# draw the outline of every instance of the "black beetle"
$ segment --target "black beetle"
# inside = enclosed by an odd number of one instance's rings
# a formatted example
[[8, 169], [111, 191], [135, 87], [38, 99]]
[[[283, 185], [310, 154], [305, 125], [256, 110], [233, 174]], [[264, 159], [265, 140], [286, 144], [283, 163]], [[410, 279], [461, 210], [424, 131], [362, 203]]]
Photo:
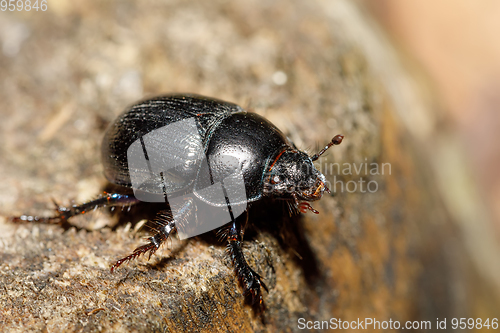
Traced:
[[[102, 158], [105, 176], [110, 183], [124, 187], [120, 193], [106, 193], [97, 199], [67, 208], [58, 206], [54, 217], [43, 217], [24, 215], [11, 219], [16, 222], [63, 223], [73, 216], [104, 206], [127, 206], [139, 203], [138, 194], [190, 193], [201, 187], [203, 164], [198, 156], [188, 159], [183, 157], [197, 154], [196, 148], [209, 164], [207, 176], [211, 180], [208, 185], [226, 181], [228, 176], [237, 168], [244, 182], [244, 199], [230, 206], [226, 187], [224, 195], [229, 207], [230, 221], [220, 228], [228, 241], [228, 249], [238, 277], [247, 295], [251, 294], [253, 303], [257, 300], [262, 304], [261, 286], [268, 291], [260, 276], [247, 264], [242, 251], [243, 232], [248, 218], [247, 209], [249, 204], [265, 197], [287, 200], [295, 211], [319, 213], [307, 202], [321, 199], [324, 190], [329, 192], [324, 175], [312, 165], [329, 147], [342, 143], [343, 135], [336, 135], [326, 147], [311, 157], [297, 149], [278, 128], [261, 116], [244, 110], [237, 105], [219, 100], [191, 94], [175, 94], [148, 99], [132, 106], [118, 117], [107, 130], [102, 143]], [[175, 219], [168, 200], [166, 209], [160, 212], [152, 222], [156, 233], [149, 238], [149, 243], [135, 249], [132, 254], [119, 260], [111, 267], [111, 272], [123, 263], [146, 253], [151, 257], [173, 232], [180, 230], [177, 221], [185, 221], [184, 217], [191, 214], [203, 220], [192, 200], [185, 200]], [[157, 173], [151, 171], [151, 151], [158, 152], [169, 149], [166, 157], [172, 159], [181, 158], [181, 162], [168, 171]], [[157, 134], [144, 152], [146, 159], [137, 163], [130, 161], [131, 147], [136, 143], [142, 143], [138, 147], [145, 149], [144, 138], [158, 130]], [[167, 134], [160, 130], [174, 124], [181, 124], [189, 119], [195, 131], [187, 132], [177, 125], [176, 130]], [[133, 185], [136, 175], [154, 175], [142, 179], [144, 184], [149, 184], [138, 189]], [[234, 214], [238, 205], [242, 206], [246, 219], [243, 223]], [[201, 195], [201, 200], [213, 205], [212, 201]], [[135, 196], [130, 194], [130, 188], [134, 188]], [[198, 142], [191, 137], [199, 137]]]

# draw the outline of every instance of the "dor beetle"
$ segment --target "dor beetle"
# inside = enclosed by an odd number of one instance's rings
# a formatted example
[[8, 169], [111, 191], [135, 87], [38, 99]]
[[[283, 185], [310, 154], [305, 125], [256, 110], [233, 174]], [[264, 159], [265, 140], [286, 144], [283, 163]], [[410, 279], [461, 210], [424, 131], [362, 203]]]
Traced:
[[[172, 233], [180, 231], [180, 226], [192, 220], [191, 226], [203, 225], [203, 220], [213, 219], [213, 215], [200, 213], [200, 205], [219, 207], [218, 212], [227, 212], [228, 220], [221, 220], [218, 226], [228, 243], [227, 247], [236, 273], [246, 295], [251, 295], [253, 304], [257, 301], [262, 304], [261, 288], [268, 289], [259, 275], [246, 262], [242, 249], [244, 228], [248, 219], [247, 208], [251, 203], [266, 197], [286, 200], [295, 212], [317, 212], [308, 202], [320, 199], [325, 191], [329, 192], [324, 175], [312, 165], [329, 147], [342, 143], [343, 135], [336, 135], [328, 145], [312, 157], [297, 149], [279, 129], [260, 115], [246, 111], [236, 104], [192, 94], [174, 94], [149, 99], [135, 104], [119, 116], [108, 128], [102, 143], [102, 159], [106, 180], [124, 190], [116, 193], [107, 193], [94, 200], [69, 207], [57, 207], [55, 216], [43, 217], [24, 215], [11, 219], [16, 222], [64, 223], [73, 216], [105, 206], [129, 206], [144, 201], [157, 201], [158, 195], [165, 199], [166, 207], [151, 222], [156, 233], [148, 238], [150, 242], [137, 248], [130, 254], [112, 265], [111, 272], [125, 262], [136, 258], [143, 254], [153, 255]], [[181, 198], [179, 206], [174, 210], [171, 198]], [[206, 188], [214, 188], [220, 191], [205, 191]], [[245, 220], [235, 218], [244, 213]], [[208, 229], [196, 229], [195, 234]], [[238, 200], [234, 200], [234, 194], [238, 194]], [[241, 186], [238, 193], [238, 179]]]

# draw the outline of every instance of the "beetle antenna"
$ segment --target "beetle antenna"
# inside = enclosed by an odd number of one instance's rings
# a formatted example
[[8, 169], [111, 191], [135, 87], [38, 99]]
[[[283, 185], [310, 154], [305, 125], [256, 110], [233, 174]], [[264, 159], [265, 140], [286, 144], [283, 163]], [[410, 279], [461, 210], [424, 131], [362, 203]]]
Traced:
[[335, 136], [334, 136], [332, 140], [320, 151], [316, 154], [311, 157], [312, 162], [313, 161], [316, 161], [322, 155], [332, 146], [335, 145], [339, 145], [342, 141], [344, 137], [343, 135], [339, 134]]

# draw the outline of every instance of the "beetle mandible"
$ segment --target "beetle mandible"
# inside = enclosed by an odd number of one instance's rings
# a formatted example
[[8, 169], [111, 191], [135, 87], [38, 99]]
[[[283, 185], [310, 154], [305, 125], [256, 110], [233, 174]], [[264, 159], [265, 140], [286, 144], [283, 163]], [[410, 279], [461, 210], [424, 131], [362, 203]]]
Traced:
[[[198, 193], [199, 200], [213, 206], [217, 206], [206, 192], [196, 191], [202, 188], [204, 174], [210, 179], [209, 185], [226, 181], [236, 168], [244, 185], [243, 189], [244, 200], [229, 203], [227, 185], [223, 196], [229, 207], [230, 221], [223, 221], [220, 228], [227, 239], [227, 246], [235, 271], [246, 295], [251, 295], [253, 302], [263, 303], [261, 288], [268, 290], [261, 278], [247, 263], [242, 250], [243, 234], [248, 216], [247, 209], [251, 203], [266, 197], [287, 200], [296, 211], [319, 213], [308, 203], [320, 199], [325, 191], [329, 192], [325, 177], [313, 164], [327, 149], [342, 142], [343, 135], [336, 135], [327, 146], [311, 157], [298, 149], [277, 127], [260, 115], [246, 111], [235, 104], [194, 94], [172, 94], [145, 100], [130, 107], [111, 124], [104, 137], [102, 145], [102, 159], [105, 176], [109, 182], [124, 190], [113, 193], [107, 193], [94, 200], [69, 207], [57, 207], [55, 216], [43, 217], [27, 215], [11, 218], [15, 222], [62, 223], [72, 217], [100, 207], [117, 206], [125, 207], [139, 203], [141, 195], [164, 193], [165, 200], [174, 194]], [[154, 221], [156, 233], [148, 238], [149, 242], [137, 248], [130, 254], [112, 265], [111, 272], [125, 262], [136, 258], [143, 254], [153, 255], [172, 233], [179, 232], [181, 221], [185, 221], [189, 215], [195, 215], [196, 221], [203, 220], [203, 216], [197, 216], [197, 207], [194, 201], [183, 196], [182, 203], [174, 216], [171, 202], [166, 200], [166, 209], [159, 212]], [[177, 160], [177, 164], [160, 173], [152, 171], [153, 160], [150, 155], [153, 151], [168, 159]], [[144, 152], [146, 159], [134, 162], [130, 158], [134, 142], [139, 149], [149, 147]], [[173, 124], [189, 124], [183, 121], [190, 121], [193, 131], [188, 131], [179, 125], [169, 132], [161, 131]], [[245, 215], [246, 221], [241, 222], [235, 215], [238, 205]], [[149, 174], [154, 176], [142, 178], [144, 186], [137, 188], [133, 180]], [[156, 131], [156, 135], [145, 145], [146, 137]], [[159, 158], [157, 162], [164, 163], [165, 159]], [[203, 167], [208, 168], [208, 173], [203, 173]], [[134, 195], [130, 194], [130, 188], [134, 188]]]

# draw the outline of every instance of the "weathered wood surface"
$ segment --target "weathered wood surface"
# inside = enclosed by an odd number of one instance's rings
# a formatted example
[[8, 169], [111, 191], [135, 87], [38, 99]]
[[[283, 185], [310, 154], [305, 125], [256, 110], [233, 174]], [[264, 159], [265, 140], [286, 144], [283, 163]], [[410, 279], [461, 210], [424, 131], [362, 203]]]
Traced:
[[[401, 103], [395, 102], [368, 53], [348, 32], [364, 25], [355, 9], [342, 1], [289, 3], [257, 1], [231, 2], [93, 2], [79, 3], [50, 2], [47, 13], [0, 13], [0, 29], [11, 36], [3, 38], [4, 54], [0, 56], [0, 115], [0, 180], [0, 213], [4, 215], [26, 213], [47, 214], [53, 197], [65, 204], [90, 198], [106, 186], [99, 160], [99, 144], [106, 125], [129, 104], [145, 96], [175, 91], [199, 93], [232, 101], [267, 116], [301, 148], [321, 146], [337, 132], [346, 135], [345, 141], [320, 162], [337, 191], [314, 205], [321, 213], [291, 218], [268, 203], [253, 209], [251, 220], [262, 227], [248, 234], [245, 252], [252, 267], [261, 274], [270, 289], [264, 296], [267, 309], [261, 316], [246, 304], [223, 245], [216, 242], [213, 237], [198, 237], [183, 243], [175, 240], [147, 262], [143, 257], [110, 274], [109, 266], [144, 241], [131, 223], [143, 219], [140, 210], [121, 216], [119, 224], [116, 217], [101, 213], [75, 223], [97, 231], [64, 229], [57, 226], [0, 224], [0, 325], [4, 331], [183, 331], [298, 331], [298, 319], [315, 320], [373, 318], [380, 320], [430, 320], [467, 314], [473, 301], [465, 272], [467, 260], [441, 202], [425, 159], [399, 118]], [[390, 174], [361, 174], [343, 175], [344, 164], [377, 163], [390, 165]], [[377, 182], [376, 193], [360, 192], [359, 179]], [[339, 188], [351, 180], [357, 182], [358, 190], [351, 193]], [[329, 164], [340, 162], [340, 174], [329, 172]], [[279, 70], [287, 75], [287, 83], [280, 82]], [[372, 34], [370, 42], [378, 46], [378, 35]]]

